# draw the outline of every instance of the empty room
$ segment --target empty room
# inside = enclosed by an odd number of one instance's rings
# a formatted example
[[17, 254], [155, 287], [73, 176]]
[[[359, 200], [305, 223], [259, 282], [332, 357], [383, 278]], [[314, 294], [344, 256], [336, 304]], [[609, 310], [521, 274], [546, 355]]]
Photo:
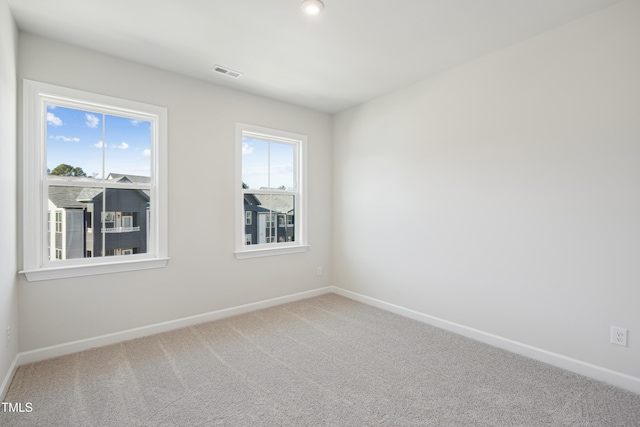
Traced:
[[640, 426], [640, 128], [640, 0], [400, 0], [392, 2], [356, 0], [109, 0], [0, 0], [0, 395], [0, 426]]

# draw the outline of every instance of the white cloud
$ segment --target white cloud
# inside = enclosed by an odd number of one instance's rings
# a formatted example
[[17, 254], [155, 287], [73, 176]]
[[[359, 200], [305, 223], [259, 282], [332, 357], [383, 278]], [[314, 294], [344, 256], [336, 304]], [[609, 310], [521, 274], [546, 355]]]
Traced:
[[107, 147], [113, 149], [113, 148], [125, 150], [129, 148], [129, 144], [125, 142], [122, 142], [122, 143], [118, 145], [112, 144], [107, 146], [103, 141], [100, 141], [95, 144], [92, 145], [95, 147], [100, 148]]
[[145, 157], [150, 157], [151, 153], [151, 150], [149, 149], [145, 149], [144, 151], [143, 149], [142, 156]]
[[137, 120], [132, 119], [131, 121], [130, 119], [130, 123], [134, 126], [138, 126], [140, 122], [141, 121]]
[[88, 127], [93, 128], [97, 128], [98, 124], [99, 124], [100, 120], [97, 116], [87, 113], [85, 113], [85, 119], [86, 119], [85, 123]]
[[54, 126], [62, 126], [63, 124], [62, 120], [58, 117], [53, 114], [54, 113], [48, 112], [47, 113], [47, 123]]
[[270, 167], [270, 171], [272, 175], [283, 174], [289, 174], [293, 172], [293, 165], [291, 164], [285, 164], [281, 165], [277, 165]]
[[247, 155], [252, 154], [253, 150], [253, 147], [249, 146], [249, 144], [247, 143], [242, 143], [242, 153], [243, 155]]
[[61, 135], [57, 135], [59, 136], [50, 136], [51, 139], [54, 139], [59, 141], [70, 142], [79, 142], [80, 140], [80, 138], [74, 137], [68, 137]]

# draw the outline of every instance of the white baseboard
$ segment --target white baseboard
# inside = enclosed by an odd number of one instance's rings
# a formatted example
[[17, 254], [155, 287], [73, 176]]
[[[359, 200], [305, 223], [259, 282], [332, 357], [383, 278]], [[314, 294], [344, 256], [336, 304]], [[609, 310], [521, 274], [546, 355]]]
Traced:
[[4, 398], [17, 369], [21, 365], [48, 359], [98, 347], [114, 344], [125, 341], [220, 319], [332, 292], [363, 303], [456, 333], [487, 344], [582, 375], [640, 394], [640, 378], [635, 377], [508, 339], [409, 309], [337, 287], [331, 286], [220, 310], [161, 323], [53, 346], [20, 353], [15, 358], [0, 387], [0, 397]]
[[[24, 364], [31, 363], [95, 348], [118, 343], [138, 338], [152, 335], [237, 315], [290, 302], [321, 295], [332, 292], [330, 287], [326, 287], [270, 299], [234, 307], [174, 320], [86, 339], [56, 345], [19, 353], [14, 363], [16, 367]], [[9, 383], [15, 372], [15, 367], [13, 371], [8, 373]]]
[[633, 392], [640, 394], [640, 378], [632, 376], [548, 351], [515, 341], [452, 322], [422, 313], [334, 286], [329, 289], [334, 293], [354, 300], [372, 306], [404, 316], [490, 345], [582, 375]]
[[19, 355], [16, 355], [13, 360], [13, 361], [8, 370], [0, 386], [0, 403], [2, 400], [3, 402], [12, 380], [19, 365], [18, 362]]

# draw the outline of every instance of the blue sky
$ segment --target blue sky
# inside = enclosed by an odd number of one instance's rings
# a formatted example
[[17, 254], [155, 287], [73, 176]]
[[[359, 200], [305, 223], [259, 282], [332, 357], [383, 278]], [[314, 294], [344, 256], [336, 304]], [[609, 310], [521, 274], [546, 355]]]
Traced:
[[284, 186], [289, 190], [294, 190], [294, 180], [295, 146], [291, 144], [277, 142], [246, 137], [243, 137], [242, 148], [242, 178], [243, 182], [253, 189], [268, 188], [277, 188]]
[[51, 170], [63, 163], [82, 168], [88, 176], [102, 177], [102, 160], [104, 154], [105, 176], [111, 173], [150, 176], [151, 133], [150, 122], [140, 121], [88, 111], [51, 105], [47, 105], [47, 133], [46, 137], [47, 161], [46, 167]]

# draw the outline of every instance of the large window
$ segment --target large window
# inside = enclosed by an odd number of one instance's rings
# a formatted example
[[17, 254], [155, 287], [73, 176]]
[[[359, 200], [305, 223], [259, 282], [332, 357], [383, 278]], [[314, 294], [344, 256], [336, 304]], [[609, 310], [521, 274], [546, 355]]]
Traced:
[[237, 173], [236, 186], [238, 193], [236, 205], [236, 258], [243, 258], [300, 252], [307, 249], [306, 226], [306, 136], [282, 131], [243, 124], [238, 124], [236, 140], [237, 147]]
[[[159, 107], [26, 80], [24, 84], [23, 180], [24, 188], [24, 272], [29, 280], [37, 280], [160, 267], [167, 263], [166, 136], [166, 108]], [[55, 228], [46, 225], [53, 214]]]

